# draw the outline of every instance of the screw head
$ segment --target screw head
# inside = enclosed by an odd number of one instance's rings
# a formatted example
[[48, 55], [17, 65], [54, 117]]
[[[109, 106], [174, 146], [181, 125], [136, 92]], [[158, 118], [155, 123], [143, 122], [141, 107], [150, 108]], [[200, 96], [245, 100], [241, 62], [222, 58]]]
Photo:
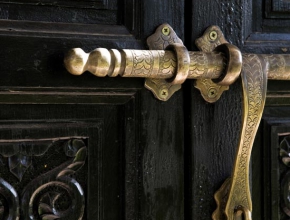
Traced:
[[209, 38], [212, 40], [216, 40], [218, 36], [217, 32], [213, 30], [213, 32], [212, 30], [209, 34]]
[[217, 90], [214, 88], [210, 88], [208, 91], [208, 97], [211, 98], [215, 98], [217, 95]]
[[162, 99], [166, 99], [168, 96], [168, 89], [167, 88], [163, 88], [159, 91], [159, 95]]
[[166, 36], [168, 36], [170, 34], [170, 30], [168, 26], [164, 26], [162, 29], [162, 34]]

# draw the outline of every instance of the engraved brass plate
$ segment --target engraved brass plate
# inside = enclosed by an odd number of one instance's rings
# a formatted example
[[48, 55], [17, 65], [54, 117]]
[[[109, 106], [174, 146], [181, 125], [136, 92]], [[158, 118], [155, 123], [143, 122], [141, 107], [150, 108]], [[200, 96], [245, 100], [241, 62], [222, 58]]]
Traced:
[[[164, 24], [159, 26], [156, 30], [154, 34], [147, 38], [147, 46], [148, 44], [150, 50], [163, 50], [168, 46], [174, 43], [179, 43], [183, 45], [182, 41], [177, 35], [171, 26], [167, 24]], [[151, 91], [153, 92], [154, 96], [158, 99], [163, 101], [167, 101], [174, 93], [180, 89], [181, 89], [181, 85], [179, 84], [173, 84], [164, 79], [145, 78], [145, 87]], [[168, 72], [171, 68], [173, 64], [172, 64], [171, 60], [168, 60], [167, 62], [163, 64], [163, 69], [160, 69], [161, 72]]]
[[[212, 27], [207, 28], [202, 37], [198, 38], [195, 43], [196, 45], [199, 49], [200, 50], [204, 52], [211, 52], [219, 45], [226, 43], [228, 43], [219, 27], [215, 26], [210, 26]], [[202, 96], [207, 102], [212, 103], [216, 102], [221, 96], [223, 92], [229, 89], [229, 86], [222, 86], [215, 83], [210, 79], [197, 79], [195, 83], [195, 87], [200, 90]]]
[[[173, 93], [180, 89], [180, 84], [174, 84], [176, 76], [178, 83], [182, 83], [185, 78], [197, 79], [195, 86], [199, 89], [207, 102], [217, 102], [223, 91], [228, 90], [228, 85], [233, 82], [243, 69], [241, 76], [243, 88], [243, 108], [242, 129], [232, 176], [228, 179], [215, 195], [217, 208], [211, 217], [215, 220], [251, 220], [252, 205], [249, 184], [249, 163], [254, 140], [262, 115], [266, 94], [267, 78], [277, 80], [290, 80], [290, 54], [284, 54], [267, 55], [245, 54], [241, 55], [239, 49], [232, 45], [228, 44], [220, 29], [215, 26], [208, 28], [203, 36], [197, 40], [196, 44], [202, 52], [188, 52], [172, 28], [167, 24], [162, 24], [147, 41], [149, 48], [155, 50], [119, 50], [99, 48], [87, 53], [78, 48], [71, 50], [65, 57], [65, 65], [68, 71], [75, 75], [80, 75], [88, 71], [99, 77], [109, 76], [114, 77], [118, 75], [125, 77], [141, 77], [146, 78], [145, 87], [152, 91], [159, 100], [165, 101], [169, 99]], [[163, 50], [171, 44], [175, 51]], [[181, 60], [183, 64], [177, 63]]]

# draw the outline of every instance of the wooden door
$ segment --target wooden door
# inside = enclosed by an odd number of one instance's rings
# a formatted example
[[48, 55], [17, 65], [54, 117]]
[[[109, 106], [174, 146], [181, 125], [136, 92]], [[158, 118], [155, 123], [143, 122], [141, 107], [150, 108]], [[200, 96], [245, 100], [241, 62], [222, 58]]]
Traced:
[[98, 78], [88, 74], [78, 77], [70, 75], [63, 66], [64, 55], [70, 48], [79, 47], [88, 52], [98, 47], [122, 49], [126, 48], [137, 49], [146, 48], [145, 40], [161, 22], [167, 22], [173, 25], [179, 36], [183, 37], [184, 23], [183, 18], [184, 2], [170, 3], [166, 1], [87, 0], [83, 1], [71, 0], [44, 1], [36, 0], [1, 0], [0, 4], [1, 84], [0, 144], [1, 170], [0, 189], [1, 198], [0, 219], [56, 219], [87, 219], [91, 220], [148, 219], [182, 219], [184, 215], [184, 144], [183, 136], [184, 120], [182, 91], [178, 93], [168, 102], [157, 101], [143, 85], [144, 79]]
[[[216, 203], [212, 197], [213, 193], [220, 187], [226, 178], [230, 177], [236, 152], [236, 147], [239, 140], [241, 127], [241, 116], [242, 94], [241, 81], [239, 80], [224, 93], [219, 101], [214, 104], [207, 104], [193, 87], [192, 82], [187, 82], [188, 86], [185, 95], [190, 98], [190, 106], [186, 114], [188, 126], [184, 131], [192, 131], [185, 138], [185, 177], [190, 181], [185, 183], [185, 191], [190, 190], [185, 193], [185, 216], [189, 216], [189, 219], [211, 219], [210, 215], [216, 207]], [[185, 33], [186, 45], [195, 51], [194, 40], [199, 37], [204, 28], [214, 24], [221, 28], [227, 40], [241, 49], [242, 53], [271, 54], [285, 54], [289, 53], [290, 32], [289, 27], [289, 21], [290, 5], [289, 1], [277, 0], [235, 0], [223, 1], [193, 1], [186, 6], [185, 15], [190, 16], [186, 20], [186, 27], [191, 26], [191, 33]], [[266, 104], [262, 120], [253, 149], [251, 164], [251, 189], [253, 204], [252, 219], [257, 220], [261, 219], [276, 220], [284, 220], [290, 218], [289, 193], [289, 166], [288, 162], [289, 154], [289, 118], [290, 112], [289, 103], [289, 81], [273, 81], [269, 80], [267, 93]], [[281, 65], [281, 61], [277, 60], [277, 66]]]
[[[0, 219], [62, 219], [115, 220], [119, 219], [174, 220], [189, 219], [208, 220], [215, 209], [214, 193], [231, 174], [241, 127], [242, 92], [240, 79], [213, 105], [205, 102], [191, 80], [187, 80], [181, 89], [165, 102], [159, 101], [145, 88], [143, 79], [129, 78], [98, 78], [88, 73], [78, 77], [70, 75], [63, 66], [64, 53], [77, 46], [88, 52], [98, 47], [122, 49], [148, 49], [145, 41], [159, 25], [166, 22], [171, 25], [189, 50], [198, 50], [193, 43], [209, 25], [219, 25], [226, 38], [243, 52], [260, 53], [287, 53], [289, 49], [289, 2], [280, 0], [241, 0], [203, 1], [185, 0], [177, 1], [101, 0], [71, 1], [57, 0], [0, 0], [0, 43], [1, 47], [0, 82]], [[269, 82], [267, 104], [254, 149], [252, 163], [253, 219], [287, 219], [289, 204], [287, 197], [288, 172], [287, 157], [279, 152], [288, 152], [290, 102], [288, 82]]]

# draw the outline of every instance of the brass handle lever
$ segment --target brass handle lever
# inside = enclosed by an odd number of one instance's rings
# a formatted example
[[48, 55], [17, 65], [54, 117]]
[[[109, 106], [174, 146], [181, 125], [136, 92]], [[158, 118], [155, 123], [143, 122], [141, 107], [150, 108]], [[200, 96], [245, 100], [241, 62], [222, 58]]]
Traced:
[[217, 208], [211, 217], [215, 220], [235, 220], [240, 219], [251, 220], [252, 206], [249, 183], [249, 167], [251, 152], [255, 136], [261, 119], [266, 97], [267, 79], [280, 80], [290, 80], [290, 55], [269, 55], [241, 54], [238, 48], [228, 43], [219, 28], [215, 26], [208, 28], [202, 37], [196, 40], [196, 44], [202, 52], [187, 51], [174, 31], [167, 23], [157, 28], [155, 33], [146, 40], [150, 50], [110, 50], [99, 48], [89, 53], [77, 48], [70, 51], [65, 58], [65, 65], [68, 71], [75, 75], [81, 75], [85, 70], [101, 77], [107, 76], [114, 77], [118, 75], [125, 77], [141, 77], [146, 78], [145, 87], [151, 90], [157, 98], [164, 101], [168, 100], [186, 79], [196, 79], [195, 85], [201, 92], [207, 102], [216, 102], [224, 91], [241, 75], [243, 88], [243, 123], [233, 171], [231, 176], [215, 195]]

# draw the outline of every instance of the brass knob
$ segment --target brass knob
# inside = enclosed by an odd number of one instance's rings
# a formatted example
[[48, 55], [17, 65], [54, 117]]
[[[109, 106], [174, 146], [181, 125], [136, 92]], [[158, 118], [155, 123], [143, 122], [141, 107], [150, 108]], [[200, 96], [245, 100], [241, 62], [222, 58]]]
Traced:
[[73, 48], [75, 49], [70, 50], [66, 56], [64, 61], [65, 65], [65, 66], [70, 73], [74, 75], [81, 75], [84, 71], [89, 71], [95, 75], [101, 77], [106, 76], [108, 72], [112, 62], [111, 61], [111, 56], [110, 52], [106, 49], [102, 48], [99, 48], [95, 50], [90, 53], [85, 53], [82, 49], [78, 48]]

